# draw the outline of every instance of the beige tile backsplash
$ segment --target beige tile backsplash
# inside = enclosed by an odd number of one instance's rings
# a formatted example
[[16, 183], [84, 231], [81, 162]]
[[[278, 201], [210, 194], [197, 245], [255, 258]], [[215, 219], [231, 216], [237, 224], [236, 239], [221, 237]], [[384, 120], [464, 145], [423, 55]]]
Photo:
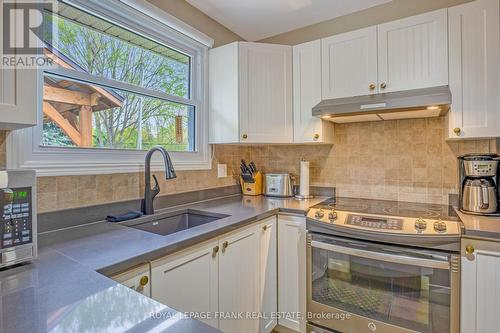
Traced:
[[[236, 184], [240, 159], [253, 160], [263, 172], [290, 172], [298, 176], [300, 159], [305, 158], [311, 162], [311, 185], [322, 185], [335, 186], [339, 196], [437, 203], [448, 203], [448, 193], [458, 193], [456, 155], [473, 152], [500, 152], [500, 140], [445, 141], [445, 120], [441, 118], [373, 122], [335, 125], [335, 145], [216, 145], [212, 170], [192, 171], [177, 171], [177, 179], [167, 181], [158, 173], [162, 195], [231, 185]], [[38, 202], [39, 212], [44, 212], [140, 198], [143, 193], [144, 173], [47, 177], [38, 177]], [[216, 162], [228, 164], [228, 178], [217, 178]], [[0, 163], [5, 166], [5, 132], [0, 132]]]

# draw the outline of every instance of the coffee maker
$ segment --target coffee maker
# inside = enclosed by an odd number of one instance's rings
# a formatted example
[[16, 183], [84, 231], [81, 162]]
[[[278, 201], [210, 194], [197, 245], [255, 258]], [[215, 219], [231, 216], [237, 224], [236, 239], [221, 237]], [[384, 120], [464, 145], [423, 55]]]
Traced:
[[458, 157], [459, 163], [459, 178], [460, 182], [459, 207], [462, 212], [470, 214], [483, 215], [500, 215], [499, 191], [500, 165], [499, 167], [500, 156], [496, 154], [469, 154]]

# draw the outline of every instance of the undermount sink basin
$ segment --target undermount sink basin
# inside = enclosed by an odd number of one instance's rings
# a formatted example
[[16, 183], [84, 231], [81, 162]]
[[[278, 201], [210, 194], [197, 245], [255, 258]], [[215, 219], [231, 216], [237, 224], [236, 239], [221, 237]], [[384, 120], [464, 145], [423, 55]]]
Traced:
[[187, 209], [184, 210], [149, 216], [137, 220], [140, 220], [133, 224], [127, 224], [127, 226], [141, 230], [161, 235], [168, 235], [218, 220], [230, 216], [228, 215], [202, 211]]

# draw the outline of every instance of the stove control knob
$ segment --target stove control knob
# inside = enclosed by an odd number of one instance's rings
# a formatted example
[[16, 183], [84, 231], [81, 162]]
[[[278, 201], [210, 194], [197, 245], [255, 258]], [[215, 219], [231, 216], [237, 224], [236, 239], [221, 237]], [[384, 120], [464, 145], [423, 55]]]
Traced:
[[446, 223], [439, 219], [438, 221], [434, 222], [434, 227], [435, 231], [442, 232], [446, 231], [447, 227]]
[[337, 219], [337, 213], [335, 211], [331, 211], [328, 215], [329, 220], [333, 221]]
[[316, 211], [315, 216], [316, 218], [320, 218], [324, 217], [324, 213], [322, 209], [318, 209], [320, 210]]
[[427, 226], [427, 222], [423, 219], [420, 216], [415, 222], [415, 228], [418, 230], [425, 230]]

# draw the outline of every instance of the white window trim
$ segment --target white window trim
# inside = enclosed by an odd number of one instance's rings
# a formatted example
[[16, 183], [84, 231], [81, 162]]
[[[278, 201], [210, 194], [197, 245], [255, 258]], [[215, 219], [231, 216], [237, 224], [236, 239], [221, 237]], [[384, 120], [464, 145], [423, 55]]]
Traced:
[[[192, 75], [191, 79], [192, 99], [196, 105], [196, 131], [195, 142], [196, 152], [171, 152], [171, 157], [176, 170], [198, 170], [211, 168], [211, 148], [208, 143], [208, 47], [214, 42], [210, 38], [160, 10], [154, 12], [155, 7], [142, 0], [71, 0], [66, 2], [94, 14], [108, 19], [164, 44], [173, 46], [181, 51], [192, 55]], [[41, 125], [36, 127], [10, 132], [7, 143], [7, 168], [36, 169], [39, 176], [75, 175], [138, 172], [144, 169], [145, 151], [103, 149], [93, 148], [73, 148], [41, 147], [35, 138], [40, 138]], [[38, 88], [34, 97], [37, 101], [39, 125], [42, 119], [43, 72], [38, 70], [37, 76]], [[152, 169], [160, 171], [163, 167], [163, 161], [160, 156], [153, 156]]]

